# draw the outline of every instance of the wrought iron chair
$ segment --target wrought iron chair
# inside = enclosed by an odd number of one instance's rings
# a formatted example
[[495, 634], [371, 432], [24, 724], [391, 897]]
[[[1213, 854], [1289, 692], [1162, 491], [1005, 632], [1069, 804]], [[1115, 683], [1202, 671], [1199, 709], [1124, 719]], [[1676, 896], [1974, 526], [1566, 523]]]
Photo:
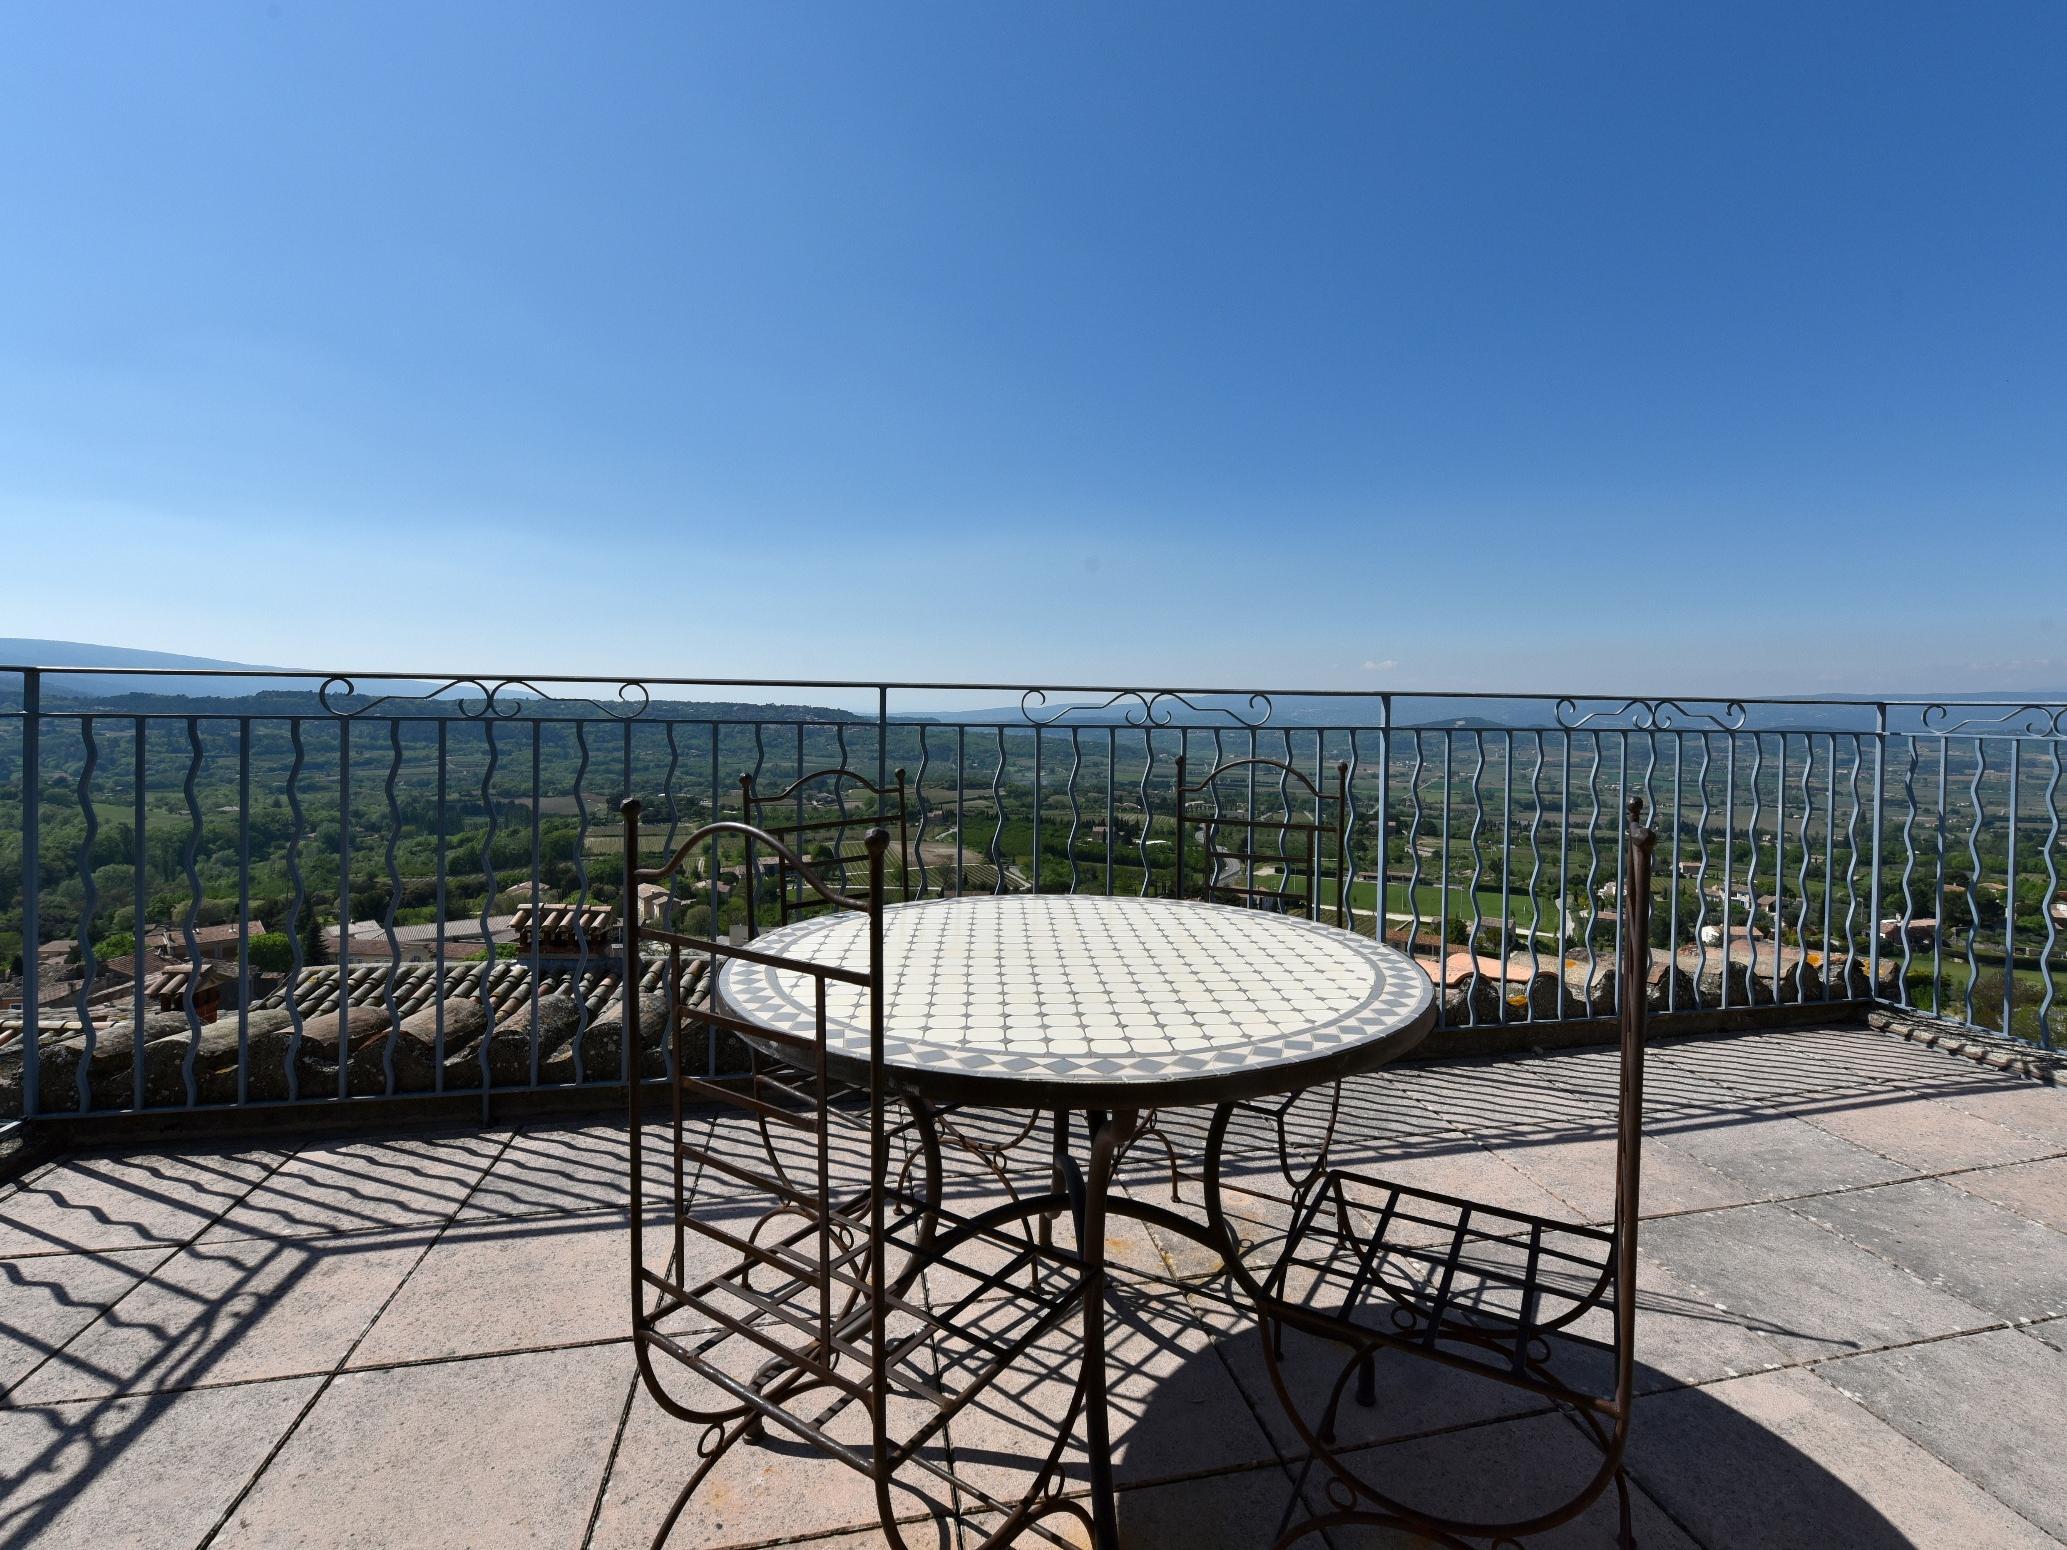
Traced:
[[[840, 893], [772, 833], [729, 820], [703, 826], [657, 867], [639, 866], [637, 801], [624, 803], [625, 899], [636, 901], [640, 884], [664, 884], [699, 846], [723, 836], [778, 853], [816, 904], [866, 917], [866, 966], [808, 960], [642, 924], [634, 905], [621, 914], [625, 974], [637, 974], [648, 946], [664, 948], [672, 982], [681, 982], [684, 953], [703, 960], [712, 986], [724, 961], [741, 960], [796, 977], [817, 1012], [814, 1040], [761, 1026], [719, 1003], [669, 1003], [668, 1251], [663, 1269], [648, 1263], [643, 1083], [630, 1081], [631, 1287], [635, 1357], [646, 1388], [665, 1413], [703, 1426], [688, 1478], [652, 1541], [662, 1546], [698, 1488], [739, 1441], [777, 1428], [870, 1477], [892, 1550], [907, 1546], [892, 1495], [938, 1483], [1002, 1519], [986, 1544], [1003, 1545], [1058, 1514], [1090, 1526], [1084, 1506], [1060, 1493], [1060, 1457], [1085, 1397], [1081, 1383], [1051, 1452], [1016, 1505], [998, 1501], [949, 1472], [943, 1433], [948, 1422], [1074, 1312], [1097, 1286], [1083, 1257], [1040, 1250], [1006, 1231], [1041, 1207], [1010, 1204], [965, 1220], [943, 1212], [941, 1151], [929, 1108], [890, 1091], [884, 1060], [884, 861], [891, 835], [879, 825], [865, 836], [866, 892]], [[735, 1081], [692, 1076], [683, 1055], [692, 1028], [716, 1026], [787, 1058]], [[829, 1061], [829, 1025], [866, 1029], [865, 1072], [846, 1059], [844, 1084]], [[958, 1290], [936, 1310], [922, 1298], [921, 1271], [938, 1272]], [[639, 1048], [640, 998], [624, 998], [625, 1038]], [[898, 1148], [919, 1157], [918, 1179], [891, 1164]], [[762, 1155], [730, 1142], [781, 1132]]]
[[[1175, 827], [1173, 896], [1197, 898], [1302, 915], [1346, 929], [1350, 928], [1348, 820], [1348, 763], [1337, 762], [1332, 794], [1290, 762], [1252, 756], [1218, 763], [1191, 783], [1185, 755], [1175, 760]], [[1304, 1093], [1236, 1106], [1238, 1111], [1264, 1116], [1274, 1127], [1280, 1171], [1296, 1196], [1303, 1196], [1316, 1177], [1339, 1119], [1340, 1085], [1329, 1084], [1318, 1140], [1295, 1143], [1288, 1127]], [[1334, 903], [1324, 902], [1323, 840], [1331, 835], [1335, 873]], [[1174, 1147], [1150, 1115], [1141, 1133], [1155, 1135], [1170, 1153], [1174, 1198], [1179, 1174]], [[1187, 835], [1197, 829], [1204, 873], [1193, 889]], [[1275, 786], [1276, 810], [1259, 813], [1257, 776]], [[1277, 887], [1256, 887], [1256, 864], [1279, 867]], [[1241, 789], [1229, 800], [1224, 783], [1238, 774]], [[1276, 834], [1275, 849], [1266, 849], [1260, 835]], [[1241, 836], [1230, 849], [1222, 837], [1231, 832]]]
[[[1314, 780], [1289, 762], [1251, 756], [1222, 762], [1204, 773], [1195, 783], [1187, 781], [1188, 760], [1180, 753], [1175, 762], [1175, 897], [1186, 897], [1188, 860], [1187, 831], [1198, 829], [1206, 873], [1194, 896], [1302, 914], [1317, 922], [1332, 917], [1336, 926], [1348, 926], [1347, 859], [1348, 763], [1338, 762], [1332, 800], [1336, 815], [1332, 826], [1324, 819], [1329, 800]], [[1338, 886], [1334, 908], [1323, 909], [1322, 839], [1332, 833]], [[1258, 816], [1255, 776], [1260, 771], [1275, 771], [1278, 813]], [[1223, 781], [1237, 772], [1247, 772], [1237, 817], [1225, 809]], [[1277, 888], [1257, 888], [1253, 869], [1257, 863], [1282, 868]], [[1258, 835], [1274, 831], [1279, 839], [1274, 851], [1262, 849]], [[1229, 849], [1221, 839], [1226, 830], [1240, 833], [1239, 849]], [[1303, 875], [1303, 894], [1285, 886], [1297, 875]], [[1311, 803], [1312, 818], [1300, 817], [1301, 800]], [[1229, 871], [1247, 880], [1239, 884], [1225, 880]]]
[[[1334, 1529], [1360, 1525], [1409, 1530], [1449, 1547], [1482, 1538], [1504, 1543], [1553, 1528], [1584, 1512], [1613, 1483], [1618, 1493], [1621, 1543], [1633, 1543], [1624, 1461], [1633, 1393], [1646, 978], [1654, 832], [1642, 824], [1642, 801], [1631, 800], [1626, 834], [1614, 1208], [1611, 1227], [1579, 1226], [1326, 1165], [1295, 1199], [1288, 1229], [1262, 1273], [1239, 1254], [1230, 1267], [1270, 1330], [1265, 1353], [1291, 1420], [1324, 1467], [1331, 1510], [1298, 1525], [1280, 1540], [1278, 1550]], [[1354, 1454], [1335, 1451], [1336, 1421], [1352, 1375], [1358, 1404], [1375, 1404], [1374, 1357], [1386, 1349], [1409, 1353], [1521, 1388], [1553, 1401], [1579, 1419], [1601, 1449], [1601, 1465], [1565, 1502], [1521, 1520], [1494, 1522], [1446, 1516], [1400, 1501], [1358, 1471]], [[1348, 1351], [1316, 1418], [1301, 1411], [1282, 1375], [1283, 1335], [1291, 1329]], [[1230, 1111], [1217, 1112], [1208, 1144], [1209, 1209], [1219, 1219], [1218, 1169]], [[1610, 1380], [1590, 1383], [1565, 1375], [1573, 1356]], [[1577, 1330], [1588, 1313], [1608, 1326], [1605, 1338]]]
[[[879, 785], [853, 770], [835, 766], [808, 772], [777, 791], [762, 792], [750, 771], [739, 775], [745, 821], [802, 854], [826, 840], [832, 859], [815, 864], [824, 872], [836, 874], [835, 886], [844, 890], [855, 859], [851, 853], [853, 831], [878, 824], [888, 828], [894, 823], [900, 901], [912, 898], [906, 770], [897, 768], [890, 783]], [[967, 1110], [935, 1110], [943, 1141], [975, 1158], [1016, 1198], [1019, 1191], [1009, 1165], [1012, 1152], [1028, 1140], [1040, 1117], [1036, 1113], [1016, 1120], [988, 1119]], [[824, 902], [812, 895], [779, 852], [774, 857], [778, 926], [825, 907]], [[751, 941], [759, 932], [757, 849], [750, 841], [746, 847], [747, 929]], [[834, 814], [807, 818], [810, 796], [830, 791], [838, 807]], [[849, 812], [849, 793], [872, 798], [861, 805], [874, 811]], [[767, 1058], [750, 1052], [749, 1059], [759, 1068], [766, 1068]]]
[[[781, 842], [774, 855], [779, 924], [787, 924], [800, 913], [823, 907], [788, 862], [781, 847], [805, 857], [822, 842], [829, 842], [830, 859], [811, 864], [843, 890], [848, 886], [850, 869], [862, 860], [851, 852], [853, 834], [878, 826], [895, 829], [898, 898], [910, 898], [910, 856], [905, 769], [895, 770], [892, 784], [878, 785], [853, 770], [835, 766], [805, 773], [777, 792], [760, 791], [751, 772], [739, 775], [744, 823]], [[832, 816], [806, 817], [811, 797], [829, 792], [838, 808]], [[747, 843], [745, 887], [758, 893], [757, 846]], [[863, 812], [848, 812], [849, 793], [860, 793], [871, 799]], [[748, 910], [749, 935], [758, 930], [757, 911]], [[769, 821], [786, 810], [794, 815], [787, 823]]]

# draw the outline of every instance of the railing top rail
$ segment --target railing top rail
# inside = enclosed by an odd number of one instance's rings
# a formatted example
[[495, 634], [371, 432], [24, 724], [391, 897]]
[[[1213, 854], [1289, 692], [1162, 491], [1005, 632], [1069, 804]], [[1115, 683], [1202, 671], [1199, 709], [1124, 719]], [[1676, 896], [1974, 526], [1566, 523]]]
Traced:
[[317, 669], [0, 663], [0, 674], [36, 674], [43, 677], [95, 676], [179, 679], [278, 679], [337, 685], [339, 693], [360, 693], [350, 686], [362, 679], [379, 686], [405, 684], [416, 690], [493, 687], [514, 688], [550, 684], [579, 686], [913, 691], [959, 693], [1116, 695], [1301, 698], [1359, 700], [1440, 699], [1469, 701], [1528, 700], [1662, 706], [1838, 706], [1868, 709], [1879, 707], [2067, 707], [2067, 699], [2006, 693], [1988, 696], [1771, 695], [1660, 693], [1631, 694], [1621, 690], [1477, 690], [1434, 688], [1257, 687], [1253, 685], [1187, 685], [919, 680], [873, 680], [761, 677], [685, 677], [596, 673], [461, 673], [379, 669], [341, 671]]

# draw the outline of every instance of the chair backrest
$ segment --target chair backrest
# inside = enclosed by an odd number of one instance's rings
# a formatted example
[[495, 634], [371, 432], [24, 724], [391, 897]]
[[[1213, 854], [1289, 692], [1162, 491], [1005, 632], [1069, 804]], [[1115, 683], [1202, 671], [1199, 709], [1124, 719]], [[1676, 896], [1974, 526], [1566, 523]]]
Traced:
[[[763, 790], [749, 771], [739, 776], [745, 824], [781, 843], [765, 851], [750, 840], [746, 847], [744, 886], [748, 903], [746, 923], [750, 940], [763, 928], [759, 918], [759, 868], [771, 862], [776, 884], [777, 924], [786, 924], [800, 914], [822, 908], [825, 902], [796, 875], [796, 858], [831, 880], [838, 891], [849, 887], [851, 869], [863, 860], [851, 852], [852, 832], [880, 826], [893, 833], [896, 851], [898, 897], [910, 898], [906, 771], [897, 768], [888, 784], [879, 785], [849, 768], [830, 767], [806, 773], [779, 790]], [[828, 797], [834, 802], [834, 812], [810, 817], [813, 797]], [[849, 812], [849, 801], [866, 797], [862, 811]], [[812, 860], [812, 851], [823, 848], [829, 851], [828, 859]]]
[[[724, 1401], [695, 1419], [725, 1419], [746, 1405], [791, 1424], [781, 1398], [794, 1389], [831, 1386], [872, 1404], [882, 1376], [884, 1190], [864, 1188], [859, 1198], [835, 1176], [835, 1123], [849, 1139], [858, 1132], [851, 1111], [834, 1111], [835, 1083], [828, 1069], [829, 989], [855, 987], [868, 1030], [867, 1173], [851, 1165], [844, 1177], [886, 1178], [890, 1164], [883, 1075], [883, 954], [884, 862], [891, 835], [878, 825], [864, 837], [867, 891], [858, 897], [835, 890], [777, 834], [735, 821], [713, 822], [690, 834], [658, 867], [639, 866], [638, 801], [623, 803], [625, 858], [621, 922], [625, 981], [636, 985], [648, 945], [666, 948], [670, 984], [680, 984], [683, 953], [705, 957], [711, 1004], [676, 1009], [670, 1021], [674, 1255], [667, 1271], [654, 1270], [645, 1260], [643, 1210], [630, 1213], [634, 1341], [646, 1380], [661, 1394], [648, 1363], [661, 1350], [713, 1383]], [[640, 885], [664, 885], [698, 848], [712, 842], [739, 842], [780, 856], [818, 903], [865, 916], [866, 967], [816, 961], [643, 924], [636, 906]], [[719, 965], [737, 960], [799, 976], [815, 1013], [813, 1036], [759, 1024], [717, 1003]], [[733, 1373], [659, 1326], [687, 1308], [703, 1316], [712, 1328], [752, 1342], [796, 1376], [763, 1392], [743, 1392]], [[691, 1025], [730, 1031], [781, 1058], [742, 1084], [690, 1075], [683, 1043]], [[628, 1082], [631, 1199], [644, 1200], [642, 1082]], [[729, 1268], [692, 1281], [685, 1247], [691, 1231], [720, 1245]], [[684, 1098], [722, 1106], [717, 1122], [684, 1131]], [[625, 1045], [642, 1049], [638, 995], [624, 997]], [[841, 1368], [840, 1357], [865, 1343], [872, 1350], [866, 1379]], [[700, 1214], [689, 1207], [704, 1183], [721, 1209]], [[737, 1220], [742, 1201], [767, 1207], [751, 1225]], [[727, 1126], [725, 1109], [749, 1118]], [[750, 1154], [757, 1137], [768, 1166]]]
[[1649, 986], [1653, 854], [1657, 835], [1643, 820], [1644, 804], [1640, 797], [1629, 800], [1620, 904], [1622, 935], [1617, 981], [1620, 1016], [1614, 1260], [1617, 1372], [1616, 1395], [1621, 1415], [1626, 1417], [1633, 1392], [1637, 1269], [1636, 1254], [1640, 1202], [1643, 1114], [1643, 1074]]
[[[1330, 915], [1338, 926], [1349, 922], [1347, 827], [1348, 764], [1337, 763], [1333, 799], [1325, 798], [1316, 782], [1289, 762], [1254, 756], [1225, 761], [1190, 782], [1186, 757], [1180, 753], [1175, 762], [1176, 813], [1174, 897], [1186, 897], [1189, 829], [1198, 828], [1205, 871], [1196, 897], [1299, 912], [1318, 922]], [[1323, 835], [1333, 834], [1334, 899], [1324, 916]], [[1282, 868], [1274, 887], [1257, 886], [1256, 864]], [[1304, 896], [1290, 886], [1295, 875], [1304, 877]], [[1259, 798], [1266, 806], [1275, 797], [1276, 812], [1259, 811]], [[1231, 832], [1240, 836], [1232, 849], [1222, 839]], [[1275, 849], [1265, 849], [1265, 835], [1276, 834]], [[1311, 803], [1311, 818], [1300, 815], [1302, 803]], [[1325, 813], [1331, 799], [1335, 811], [1332, 824]], [[1208, 810], [1193, 813], [1194, 804]]]

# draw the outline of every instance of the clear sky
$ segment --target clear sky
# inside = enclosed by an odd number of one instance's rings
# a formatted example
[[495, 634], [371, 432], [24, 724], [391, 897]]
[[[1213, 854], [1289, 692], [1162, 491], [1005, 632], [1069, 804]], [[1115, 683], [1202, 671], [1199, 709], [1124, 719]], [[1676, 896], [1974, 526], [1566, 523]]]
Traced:
[[2067, 688], [2067, 5], [1132, 4], [123, 4], [21, 0], [0, 10], [0, 630], [290, 665], [1354, 687], [1820, 692]]

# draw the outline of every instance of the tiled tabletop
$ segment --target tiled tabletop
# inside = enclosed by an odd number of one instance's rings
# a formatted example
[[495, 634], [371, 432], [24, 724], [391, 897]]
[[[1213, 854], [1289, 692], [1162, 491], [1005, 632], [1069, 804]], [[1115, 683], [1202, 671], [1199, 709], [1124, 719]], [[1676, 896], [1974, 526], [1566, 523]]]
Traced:
[[[1260, 1076], [1363, 1048], [1378, 1060], [1411, 1044], [1430, 1018], [1433, 992], [1425, 973], [1398, 951], [1330, 926], [1269, 912], [1193, 901], [1033, 894], [937, 900], [893, 906], [885, 911], [885, 1053], [889, 1067], [922, 1083], [929, 1077], [997, 1083], [999, 1100], [1056, 1084], [1140, 1088], [1144, 1104], [1164, 1085], [1237, 1087]], [[718, 995], [734, 1014], [779, 1031], [815, 1039], [815, 977], [734, 959], [719, 972]], [[867, 968], [866, 916], [845, 913], [818, 917], [762, 934], [753, 945], [762, 952], [851, 969]], [[865, 989], [827, 983], [828, 1051], [865, 1064], [868, 1048]]]

